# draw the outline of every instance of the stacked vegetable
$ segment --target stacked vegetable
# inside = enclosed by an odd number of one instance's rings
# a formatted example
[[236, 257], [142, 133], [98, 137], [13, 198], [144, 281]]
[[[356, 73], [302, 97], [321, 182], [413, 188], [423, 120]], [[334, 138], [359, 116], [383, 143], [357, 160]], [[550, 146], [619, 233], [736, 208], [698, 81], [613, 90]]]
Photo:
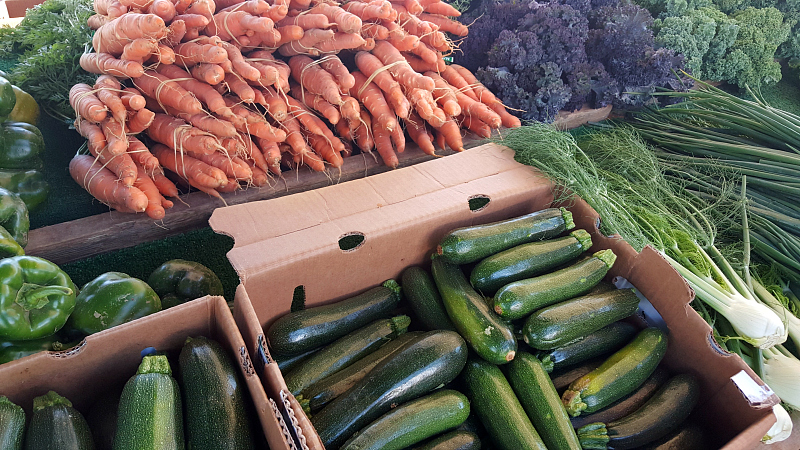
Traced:
[[[468, 441], [472, 448], [480, 448], [480, 442], [464, 422], [471, 410], [485, 428], [485, 437], [502, 449], [537, 448], [635, 448], [660, 440], [682, 439], [690, 433], [698, 440], [697, 429], [680, 428], [698, 400], [698, 383], [689, 375], [670, 376], [658, 365], [666, 352], [667, 336], [657, 328], [640, 328], [625, 320], [638, 310], [639, 300], [632, 289], [618, 289], [601, 282], [616, 258], [610, 249], [586, 255], [593, 242], [583, 229], [560, 236], [574, 226], [570, 213], [562, 208], [551, 208], [506, 221], [453, 230], [441, 242], [432, 261], [432, 276], [422, 267], [409, 267], [402, 275], [404, 306], [394, 280], [338, 303], [291, 312], [272, 323], [267, 330], [268, 342], [289, 388], [306, 410], [324, 445], [329, 448], [402, 449], [432, 438], [423, 448], [441, 440]], [[422, 331], [407, 331], [411, 322], [406, 315], [385, 319], [398, 307], [411, 307]], [[558, 393], [549, 372], [567, 380], [564, 393]], [[451, 345], [422, 343], [452, 335], [457, 339]], [[564, 373], [587, 361], [592, 367], [581, 372]], [[437, 386], [445, 386], [440, 392], [428, 393]], [[469, 279], [464, 275], [463, 267], [471, 270]]]
[[[488, 138], [492, 129], [520, 124], [469, 72], [457, 66], [446, 66], [442, 55], [454, 49], [445, 32], [466, 36], [466, 27], [446, 17], [460, 15], [453, 7], [437, 1], [394, 3], [386, 1], [352, 2], [342, 6], [321, 1], [278, 2], [221, 0], [96, 2], [89, 25], [96, 30], [92, 41], [95, 52], [82, 55], [81, 66], [88, 72], [102, 74], [94, 85], [76, 84], [69, 95], [77, 116], [75, 127], [87, 139], [90, 156], [77, 155], [70, 165], [71, 176], [102, 202], [120, 211], [145, 213], [160, 220], [179, 190], [164, 175], [164, 168], [194, 187], [215, 196], [238, 189], [241, 183], [263, 186], [269, 182], [268, 174], [279, 176], [283, 166], [306, 165], [317, 171], [340, 167], [355, 146], [366, 153], [376, 149], [388, 167], [398, 166], [396, 153], [405, 150], [404, 126], [412, 139], [427, 153], [435, 153], [434, 143], [459, 151], [463, 149], [460, 125]], [[347, 65], [335, 54], [345, 50]]]
[[[138, 370], [127, 382], [121, 394], [101, 398], [91, 407], [87, 418], [74, 408], [69, 400], [52, 391], [33, 400], [33, 414], [26, 430], [24, 410], [4, 397], [0, 397], [0, 443], [5, 450], [52, 448], [67, 448], [80, 450], [101, 449], [117, 450], [149, 448], [154, 449], [221, 448], [251, 449], [255, 447], [252, 435], [252, 422], [245, 409], [245, 392], [233, 359], [217, 341], [202, 336], [187, 339], [178, 358], [179, 376], [174, 377], [168, 358], [164, 355], [144, 356]], [[95, 411], [108, 410], [99, 417]]]

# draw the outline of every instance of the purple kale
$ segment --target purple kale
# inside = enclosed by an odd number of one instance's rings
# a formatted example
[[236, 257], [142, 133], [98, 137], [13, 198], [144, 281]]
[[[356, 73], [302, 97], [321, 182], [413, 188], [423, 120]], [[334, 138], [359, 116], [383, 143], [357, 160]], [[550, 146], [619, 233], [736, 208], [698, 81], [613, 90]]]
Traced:
[[531, 5], [531, 12], [520, 21], [518, 31], [528, 31], [537, 35], [539, 44], [544, 54], [542, 60], [558, 64], [566, 72], [572, 71], [575, 64], [586, 61], [585, 44], [588, 34], [588, 21], [584, 14], [568, 5], [553, 3], [539, 4], [534, 1]]
[[488, 53], [496, 40], [503, 30], [514, 30], [520, 18], [524, 16], [529, 10], [527, 3], [523, 2], [496, 2], [492, 0], [484, 0], [481, 5], [459, 19], [463, 24], [471, 24], [469, 28], [469, 37], [460, 43], [460, 51], [454, 55], [455, 62], [474, 72], [477, 68], [488, 65]]

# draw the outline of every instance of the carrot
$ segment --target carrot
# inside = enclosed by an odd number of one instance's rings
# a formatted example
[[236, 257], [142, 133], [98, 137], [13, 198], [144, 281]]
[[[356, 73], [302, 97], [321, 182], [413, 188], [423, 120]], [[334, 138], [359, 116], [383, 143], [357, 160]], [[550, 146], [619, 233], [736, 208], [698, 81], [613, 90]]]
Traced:
[[461, 13], [455, 8], [451, 5], [445, 2], [437, 1], [424, 6], [423, 7], [424, 12], [431, 14], [453, 17], [460, 17]]
[[153, 71], [146, 71], [142, 76], [133, 80], [133, 84], [146, 95], [158, 100], [160, 104], [172, 107], [181, 112], [185, 112], [190, 114], [199, 113], [202, 109], [202, 104], [190, 93], [181, 87], [177, 83], [165, 76]]
[[241, 133], [239, 139], [243, 146], [244, 151], [239, 154], [245, 159], [250, 159], [254, 162], [255, 166], [266, 172], [268, 169], [267, 162], [262, 152], [255, 144], [248, 134]]
[[397, 156], [392, 146], [391, 132], [380, 126], [376, 120], [372, 125], [373, 137], [376, 149], [382, 158], [385, 165], [391, 168], [397, 168], [399, 161]]
[[432, 93], [436, 101], [442, 108], [445, 113], [450, 116], [456, 116], [461, 114], [461, 108], [458, 102], [457, 97], [451, 86], [438, 74], [434, 72], [426, 72], [424, 75], [429, 77], [434, 80], [436, 87]]
[[108, 151], [113, 155], [118, 155], [124, 153], [127, 149], [128, 143], [126, 134], [122, 124], [112, 117], [108, 117], [99, 124], [106, 138]]
[[285, 142], [292, 148], [293, 154], [302, 154], [310, 151], [309, 150], [303, 135], [300, 123], [292, 116], [288, 116], [280, 123], [286, 130], [287, 135]]
[[90, 85], [82, 83], [78, 83], [69, 90], [69, 103], [75, 111], [76, 115], [92, 122], [99, 123], [103, 121], [106, 117], [106, 111], [108, 111], [108, 107], [100, 101], [94, 93]]
[[397, 117], [404, 118], [408, 117], [410, 106], [409, 100], [405, 97], [399, 83], [394, 79], [382, 61], [372, 54], [367, 52], [358, 52], [354, 57], [357, 68], [367, 77], [371, 79], [386, 95], [386, 100], [392, 108]]
[[302, 38], [298, 40], [288, 42], [280, 46], [278, 50], [281, 55], [288, 57], [305, 54], [318, 55], [319, 51], [314, 48], [317, 43], [334, 38], [334, 30], [310, 29], [312, 30], [306, 30]]
[[362, 20], [357, 16], [348, 12], [340, 7], [325, 3], [319, 3], [310, 10], [309, 14], [322, 14], [326, 16], [330, 22], [336, 24], [338, 31], [344, 33], [356, 33], [360, 32], [362, 25]]
[[256, 81], [261, 77], [261, 72], [246, 61], [238, 48], [231, 44], [223, 41], [222, 48], [227, 52], [228, 60], [232, 63], [233, 72], [247, 80]]
[[413, 71], [421, 74], [422, 73], [430, 71], [434, 72], [438, 72], [439, 69], [438, 64], [430, 64], [424, 61], [420, 58], [415, 55], [407, 53], [402, 53], [402, 55], [405, 59]]
[[180, 14], [176, 15], [173, 21], [179, 20], [184, 21], [186, 26], [187, 30], [192, 29], [202, 29], [209, 25], [211, 18], [205, 16], [200, 14]]
[[222, 12], [226, 12], [243, 11], [254, 16], [262, 16], [270, 11], [271, 5], [263, 0], [246, 0], [248, 1], [243, 1], [223, 7], [220, 6], [219, 2], [215, 2], [217, 13]]
[[342, 166], [343, 162], [342, 156], [328, 142], [325, 138], [319, 135], [312, 134], [307, 136], [309, 143], [314, 150], [316, 154], [320, 156], [334, 168], [339, 168]]
[[90, 29], [95, 30], [99, 29], [99, 28], [112, 20], [113, 19], [106, 15], [94, 14], [87, 19], [87, 24]]
[[186, 14], [197, 14], [201, 15], [205, 17], [211, 22], [213, 15], [216, 8], [215, 0], [193, 0], [189, 7], [185, 11]]
[[156, 57], [157, 55], [157, 61], [161, 64], [174, 64], [176, 58], [174, 52], [171, 47], [168, 46], [161, 43], [157, 45]]
[[440, 72], [443, 79], [445, 79], [450, 85], [454, 87], [456, 91], [460, 92], [478, 102], [478, 98], [474, 93], [470, 84], [451, 64], [444, 70]]
[[326, 100], [335, 105], [342, 105], [342, 99], [336, 82], [333, 76], [324, 70], [309, 57], [300, 55], [289, 58], [289, 65], [292, 77], [305, 89], [307, 89], [311, 92], [322, 96]]
[[191, 5], [192, 1], [193, 0], [173, 0], [176, 10], [177, 14], [181, 14], [185, 13], [186, 9]]
[[112, 19], [122, 16], [128, 12], [128, 7], [122, 4], [116, 0], [94, 0], [93, 5], [94, 9], [96, 13], [102, 15], [107, 16]]
[[194, 78], [188, 73], [175, 65], [161, 65], [155, 70], [161, 75], [174, 81], [180, 87], [189, 92], [193, 93], [198, 100], [207, 106], [210, 111], [224, 117], [232, 115], [231, 111], [228, 109], [222, 96], [208, 84]]
[[435, 155], [435, 148], [429, 136], [425, 126], [425, 123], [416, 112], [412, 112], [407, 120], [405, 120], [406, 130], [411, 138], [425, 154]]
[[93, 196], [103, 203], [114, 208], [123, 208], [137, 212], [144, 212], [148, 204], [148, 197], [137, 188], [125, 186], [111, 171], [95, 163], [94, 157], [87, 155], [75, 155], [68, 166], [71, 177], [82, 186]]
[[274, 25], [273, 21], [269, 18], [256, 16], [244, 11], [227, 11], [219, 12], [213, 16], [213, 20], [205, 27], [205, 33], [210, 36], [218, 36], [225, 41], [231, 41], [235, 36], [246, 35], [252, 35], [257, 32], [260, 33], [268, 33], [273, 29]]
[[193, 42], [186, 42], [177, 45], [173, 48], [176, 58], [176, 64], [182, 66], [188, 67], [199, 63], [220, 64], [228, 60], [228, 55], [226, 50], [222, 47], [210, 44], [200, 44]]
[[323, 135], [325, 134], [323, 130], [326, 126], [323, 122], [310, 112], [298, 101], [294, 97], [289, 97], [286, 99], [288, 106], [288, 110], [292, 117], [296, 118], [301, 124], [307, 130], [312, 134], [319, 135]]
[[177, 117], [185, 120], [195, 127], [201, 130], [212, 134], [220, 138], [227, 137], [235, 137], [237, 134], [237, 130], [233, 123], [202, 113], [192, 115], [180, 114]]
[[405, 31], [412, 35], [418, 36], [422, 36], [428, 33], [430, 33], [438, 29], [435, 25], [429, 22], [421, 20], [417, 15], [410, 13], [406, 7], [397, 3], [393, 3], [393, 8], [398, 14], [397, 21]]
[[[361, 35], [366, 38], [372, 38], [376, 40], [387, 40], [389, 36], [389, 32], [387, 28], [381, 25], [372, 23], [364, 23], [361, 31]], [[345, 4], [345, 6], [355, 4], [359, 4], [356, 2], [352, 2]]]
[[423, 13], [418, 15], [421, 20], [429, 22], [437, 26], [439, 30], [461, 36], [467, 36], [469, 31], [467, 27], [459, 22], [440, 15]]
[[498, 100], [497, 102], [494, 102], [488, 105], [491, 110], [492, 110], [500, 116], [503, 127], [509, 128], [513, 128], [520, 127], [521, 123], [520, 119], [508, 112], [505, 106]]
[[167, 23], [173, 20], [177, 13], [175, 6], [170, 0], [154, 0], [151, 4], [147, 9], [146, 12], [150, 14], [154, 14], [160, 17]]
[[227, 73], [224, 79], [224, 82], [227, 86], [229, 90], [239, 96], [245, 103], [253, 103], [255, 100], [255, 94], [253, 89], [246, 81], [231, 73]]
[[218, 149], [220, 145], [216, 138], [186, 123], [184, 120], [164, 114], [158, 113], [151, 125], [147, 130], [147, 133], [150, 138], [156, 141], [180, 152], [185, 149], [197, 153], [210, 153]]
[[124, 47], [120, 57], [121, 60], [133, 61], [135, 62], [142, 63], [153, 53], [157, 51], [158, 45], [157, 40], [140, 38], [141, 39], [135, 39], [126, 45]]
[[297, 25], [283, 25], [275, 29], [281, 34], [279, 40], [275, 43], [274, 47], [277, 47], [286, 43], [289, 42], [298, 40], [302, 38], [304, 33], [304, 28]]
[[226, 155], [220, 152], [216, 152], [208, 154], [189, 154], [193, 157], [213, 167], [216, 167], [224, 172], [228, 179], [241, 180], [250, 180], [253, 174], [246, 162], [236, 155]]
[[[443, 137], [446, 143], [453, 151], [460, 152], [464, 150], [460, 128], [454, 119], [450, 118], [437, 130]], [[490, 135], [491, 131], [489, 131]]]
[[474, 100], [461, 92], [455, 91], [463, 115], [469, 118], [474, 118], [485, 123], [492, 128], [500, 128], [502, 121], [499, 115], [490, 109], [489, 107], [482, 103]]
[[132, 78], [140, 77], [145, 72], [142, 64], [131, 61], [125, 61], [117, 59], [113, 55], [106, 53], [83, 53], [80, 58], [80, 66], [89, 73], [114, 75], [119, 77]]
[[127, 154], [129, 155], [136, 165], [145, 169], [147, 173], [151, 173], [155, 172], [162, 173], [163, 171], [158, 160], [143, 143], [133, 136], [128, 136], [129, 145]]
[[307, 92], [303, 93], [298, 85], [295, 83], [290, 92], [295, 99], [303, 104], [307, 107], [316, 111], [323, 115], [330, 123], [335, 125], [340, 121], [341, 117], [339, 110], [320, 96]]
[[354, 128], [351, 123], [351, 129], [353, 130], [354, 140], [360, 149], [366, 152], [371, 152], [374, 146], [374, 142], [372, 134], [372, 124], [371, 117], [367, 111], [362, 110], [360, 113], [361, 117], [359, 121], [359, 126]]
[[167, 29], [163, 19], [153, 14], [144, 14], [128, 13], [113, 20], [99, 28], [95, 33], [93, 37], [93, 46], [96, 52], [101, 53], [109, 53], [113, 55], [117, 55], [121, 54], [126, 44], [135, 39], [143, 38], [160, 40], [167, 36]]
[[137, 174], [134, 185], [137, 188], [147, 197], [148, 202], [144, 212], [151, 218], [155, 220], [163, 219], [165, 215], [165, 211], [162, 202], [162, 196], [154, 182], [149, 177], [144, 169], [145, 168], [133, 166], [137, 169]]
[[310, 5], [311, 1], [312, 0], [289, 0], [288, 5], [290, 10], [303, 11], [308, 9]]
[[108, 75], [102, 75], [96, 79], [94, 87], [97, 97], [108, 109], [112, 115], [119, 123], [124, 123], [127, 115], [127, 110], [123, 102], [120, 97], [121, 86], [117, 79]]
[[135, 9], [142, 10], [146, 9], [153, 0], [118, 0], [122, 5], [126, 6], [131, 9]]
[[337, 133], [340, 138], [345, 140], [350, 141], [354, 140], [354, 136], [353, 132], [348, 125], [346, 121], [342, 120], [335, 124], [335, 128]]
[[485, 138], [491, 138], [491, 127], [487, 124], [476, 117], [472, 117], [463, 115], [456, 118], [461, 121], [461, 125], [474, 133], [480, 137]]
[[339, 107], [340, 115], [348, 122], [348, 126], [351, 128], [356, 124], [360, 123], [361, 107], [356, 99], [348, 95], [343, 95], [343, 104]]
[[354, 72], [353, 74], [356, 80], [356, 84], [350, 91], [351, 95], [359, 100], [369, 111], [378, 127], [381, 127], [390, 132], [398, 125], [395, 114], [390, 108], [385, 99], [381, 90], [373, 82], [367, 83], [367, 78], [360, 72]]
[[288, 112], [288, 108], [285, 101], [277, 93], [272, 87], [263, 87], [260, 92], [264, 95], [265, 103], [261, 105], [266, 108], [268, 114], [270, 114], [276, 121], [281, 122], [287, 117]]
[[215, 189], [228, 183], [227, 177], [223, 171], [215, 167], [209, 165], [193, 157], [183, 154], [179, 154], [173, 150], [157, 143], [152, 149], [153, 154], [157, 157], [163, 166], [186, 180], [192, 185], [196, 187], [202, 187], [210, 189]]
[[326, 29], [331, 26], [328, 17], [323, 14], [317, 13], [307, 13], [291, 17], [289, 15], [276, 23], [277, 26], [282, 35], [284, 34], [282, 28], [286, 26], [293, 25], [299, 27], [303, 30], [318, 29]]
[[433, 80], [416, 72], [406, 63], [405, 59], [398, 50], [387, 41], [378, 41], [372, 53], [385, 65], [391, 66], [388, 70], [397, 81], [407, 90], [415, 88], [431, 91], [435, 88], [435, 84]]
[[281, 20], [287, 16], [288, 12], [288, 6], [281, 4], [278, 0], [275, 4], [271, 5], [270, 10], [266, 13], [261, 15], [267, 17], [273, 20], [273, 22], [277, 22]]
[[420, 41], [420, 44], [409, 52], [418, 56], [424, 61], [429, 64], [438, 64], [440, 56], [437, 52], [429, 47], [426, 43]]
[[87, 146], [91, 154], [98, 154], [102, 152], [108, 144], [101, 128], [95, 124], [91, 123], [84, 119], [77, 118], [74, 123], [76, 131], [82, 136], [87, 139]]
[[[362, 21], [378, 19], [389, 19], [391, 14], [392, 6], [389, 1], [378, 1], [367, 2], [352, 1], [344, 4], [342, 8], [346, 11], [359, 17]], [[362, 28], [367, 24], [362, 24]]]
[[190, 68], [191, 74], [195, 79], [213, 86], [221, 83], [224, 79], [225, 73], [221, 66], [217, 64], [200, 63]]
[[444, 113], [436, 104], [430, 91], [415, 88], [408, 91], [408, 98], [421, 118], [436, 128], [440, 127], [447, 119]]
[[257, 69], [260, 73], [259, 79], [249, 83], [254, 86], [268, 86], [276, 84], [280, 82], [281, 74], [275, 66], [271, 64], [266, 64], [251, 58], [247, 58], [246, 60], [248, 64]]
[[449, 53], [453, 51], [453, 49], [450, 43], [445, 34], [439, 31], [435, 31], [432, 33], [424, 35], [420, 38], [421, 42], [426, 44], [432, 49], [441, 52], [445, 53]]
[[[179, 192], [175, 184], [164, 175], [162, 171], [158, 171], [147, 173], [158, 189], [162, 196], [167, 197], [179, 197]], [[159, 165], [160, 168], [160, 162]]]
[[128, 132], [134, 134], [139, 133], [147, 129], [152, 123], [155, 117], [155, 113], [150, 110], [145, 108], [138, 111], [131, 116], [127, 124]]
[[251, 167], [251, 171], [253, 172], [253, 176], [251, 182], [250, 182], [253, 186], [258, 187], [262, 187], [268, 185], [269, 181], [269, 178], [266, 172], [256, 167]]
[[355, 51], [369, 51], [373, 50], [376, 44], [376, 43], [375, 39], [371, 38], [364, 38], [364, 44], [360, 46], [353, 49]]
[[361, 35], [357, 33], [351, 33], [337, 32], [332, 39], [318, 43], [314, 47], [322, 53], [336, 53], [342, 50], [353, 49], [357, 48], [365, 44], [365, 39], [361, 37]]
[[281, 155], [279, 144], [275, 142], [256, 137], [255, 141], [258, 147], [261, 151], [265, 159], [269, 171], [277, 175], [280, 175], [281, 171], [280, 167]]

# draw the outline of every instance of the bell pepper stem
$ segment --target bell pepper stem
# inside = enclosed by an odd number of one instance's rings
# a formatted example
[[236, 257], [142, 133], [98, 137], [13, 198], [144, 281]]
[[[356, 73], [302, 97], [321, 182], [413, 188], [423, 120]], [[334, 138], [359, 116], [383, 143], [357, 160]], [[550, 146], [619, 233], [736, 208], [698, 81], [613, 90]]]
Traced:
[[47, 297], [51, 295], [69, 295], [73, 293], [71, 288], [60, 286], [45, 286], [29, 283], [23, 283], [17, 294], [15, 302], [22, 306], [24, 310], [28, 311], [36, 309], [40, 309], [46, 305], [49, 301]]

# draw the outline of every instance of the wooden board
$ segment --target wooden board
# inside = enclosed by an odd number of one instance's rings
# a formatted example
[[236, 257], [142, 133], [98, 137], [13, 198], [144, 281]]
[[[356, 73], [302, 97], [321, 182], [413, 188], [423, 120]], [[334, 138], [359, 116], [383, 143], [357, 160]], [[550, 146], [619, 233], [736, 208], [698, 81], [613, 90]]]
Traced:
[[[259, 188], [251, 188], [223, 195], [225, 203], [202, 192], [196, 192], [185, 195], [167, 213], [163, 220], [155, 221], [142, 214], [131, 214], [114, 211], [29, 231], [29, 242], [25, 254], [45, 258], [57, 264], [62, 264], [164, 238], [207, 226], [212, 212], [218, 207], [268, 199], [322, 187], [391, 170], [379, 160], [367, 155], [358, 155], [346, 159], [340, 171], [313, 172], [306, 169], [294, 172], [285, 172], [283, 178], [274, 180], [271, 186]], [[436, 158], [424, 153], [413, 145], [408, 145], [405, 152], [399, 154], [400, 168]], [[464, 141], [465, 149], [481, 144], [483, 140], [467, 137]], [[441, 152], [443, 156], [453, 152]]]

